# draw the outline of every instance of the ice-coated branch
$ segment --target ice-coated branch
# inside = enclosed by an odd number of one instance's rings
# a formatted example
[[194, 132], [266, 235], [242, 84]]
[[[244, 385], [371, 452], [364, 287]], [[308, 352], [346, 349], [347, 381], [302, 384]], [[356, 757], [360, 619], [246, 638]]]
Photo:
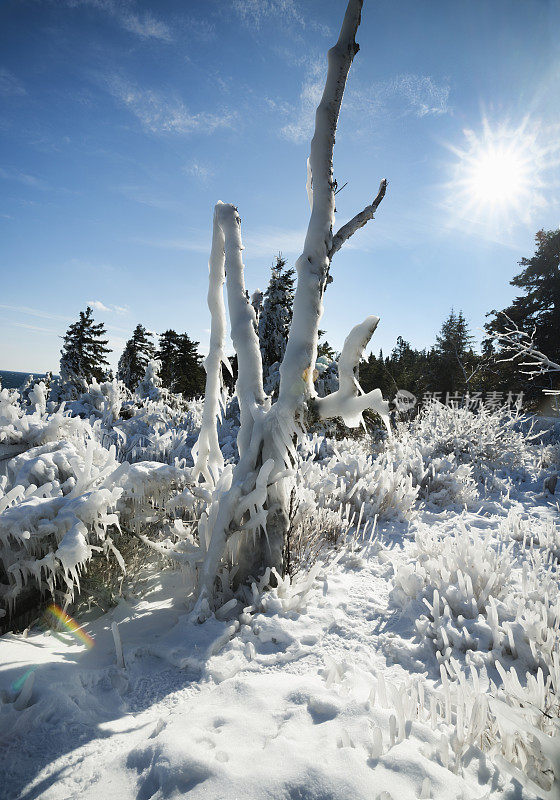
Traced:
[[278, 404], [283, 412], [294, 413], [305, 396], [314, 394], [312, 373], [316, 357], [318, 325], [322, 314], [322, 300], [330, 262], [329, 253], [331, 249], [335, 206], [333, 170], [333, 152], [337, 123], [348, 73], [354, 57], [359, 50], [355, 37], [360, 22], [363, 0], [349, 0], [337, 43], [329, 50], [327, 76], [322, 98], [316, 112], [314, 135], [311, 144], [309, 167], [313, 183], [313, 204], [303, 251], [296, 263], [298, 280], [293, 309], [293, 318], [285, 354], [280, 370], [281, 379]]
[[259, 409], [264, 407], [266, 399], [263, 387], [262, 364], [259, 341], [256, 331], [256, 318], [254, 309], [247, 297], [244, 279], [244, 267], [242, 259], [241, 219], [234, 205], [220, 203], [215, 209], [225, 241], [225, 266], [228, 302], [231, 330], [231, 336], [238, 361], [238, 377], [236, 387], [236, 393], [239, 401], [241, 425], [238, 438], [238, 446], [240, 457], [244, 454], [251, 438], [252, 422]]
[[328, 255], [330, 261], [341, 248], [344, 243], [358, 230], [374, 217], [375, 212], [383, 199], [385, 195], [387, 186], [387, 179], [381, 179], [378, 193], [373, 202], [356, 215], [337, 232], [333, 238], [331, 247]]
[[201, 475], [211, 485], [215, 484], [224, 466], [224, 462], [218, 439], [217, 422], [221, 414], [222, 364], [227, 360], [225, 354], [226, 315], [223, 294], [223, 287], [225, 279], [225, 265], [224, 236], [218, 217], [218, 210], [222, 204], [218, 203], [214, 211], [212, 244], [209, 265], [209, 287], [207, 301], [211, 316], [210, 349], [204, 363], [206, 374], [205, 395], [201, 428], [198, 439], [192, 451], [194, 463], [193, 479], [196, 483]]
[[[535, 329], [530, 335], [519, 328], [517, 324], [504, 312], [500, 312], [506, 321], [506, 327], [504, 331], [493, 334], [488, 338], [495, 339], [503, 348], [514, 352], [510, 357], [499, 359], [499, 363], [518, 361], [519, 366], [528, 368], [522, 372], [531, 377], [560, 371], [560, 364], [554, 362], [547, 356], [536, 348], [534, 342]], [[529, 359], [524, 362], [518, 359]]]
[[369, 316], [360, 324], [355, 326], [346, 338], [341, 355], [338, 362], [339, 382], [339, 390], [323, 398], [316, 398], [315, 402], [319, 414], [322, 420], [340, 416], [348, 427], [357, 427], [362, 421], [362, 414], [365, 409], [370, 408], [381, 416], [389, 432], [389, 403], [382, 398], [381, 390], [375, 389], [365, 395], [362, 391], [357, 379], [356, 374], [361, 357], [377, 326], [379, 318], [375, 316]]

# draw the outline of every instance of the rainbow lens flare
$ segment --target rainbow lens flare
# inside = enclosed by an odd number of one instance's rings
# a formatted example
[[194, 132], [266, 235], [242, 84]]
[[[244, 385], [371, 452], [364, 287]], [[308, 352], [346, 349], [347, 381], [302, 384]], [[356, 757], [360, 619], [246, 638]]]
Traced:
[[55, 604], [50, 604], [47, 609], [47, 614], [51, 615], [62, 624], [71, 635], [85, 645], [90, 650], [94, 645], [94, 641], [78, 624], [75, 620]]
[[15, 693], [21, 690], [27, 679], [37, 668], [37, 666], [33, 666], [28, 670], [17, 680], [12, 683], [11, 687]]

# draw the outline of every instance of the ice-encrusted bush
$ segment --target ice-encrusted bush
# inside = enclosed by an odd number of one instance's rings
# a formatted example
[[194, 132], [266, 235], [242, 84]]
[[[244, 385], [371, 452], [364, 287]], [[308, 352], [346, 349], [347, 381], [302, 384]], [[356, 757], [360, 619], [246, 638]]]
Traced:
[[34, 394], [35, 406], [29, 407], [21, 404], [18, 391], [5, 389], [0, 390], [0, 457], [38, 445], [57, 440], [66, 436], [73, 436], [80, 428], [80, 420], [73, 419], [62, 405], [55, 413], [45, 414], [44, 393], [39, 382], [36, 388], [39, 394]]
[[[70, 597], [79, 586], [80, 575], [95, 554], [112, 554], [124, 571], [126, 565], [112, 540], [117, 530], [136, 533], [149, 530], [168, 519], [163, 503], [185, 486], [186, 472], [176, 465], [146, 461], [137, 464], [119, 463], [115, 446], [111, 444], [121, 396], [117, 382], [90, 385], [87, 397], [79, 401], [82, 409], [97, 410], [86, 419], [76, 416], [62, 404], [52, 412], [46, 412], [45, 394], [39, 382], [28, 392], [35, 405], [23, 404], [18, 392], [0, 391], [0, 601], [5, 611], [13, 611], [18, 598], [33, 588], [53, 594], [59, 590]], [[148, 432], [148, 445], [157, 450], [161, 460], [170, 456], [166, 434], [175, 418], [156, 404], [156, 411], [147, 400], [136, 426], [143, 425]], [[182, 431], [181, 446], [185, 444], [185, 428], [194, 424], [192, 414]], [[120, 434], [117, 440], [126, 442], [126, 434]], [[116, 403], [111, 414], [107, 406]]]
[[133, 462], [146, 460], [173, 463], [177, 460], [190, 461], [190, 451], [195, 441], [199, 423], [196, 406], [193, 410], [173, 409], [161, 402], [147, 400], [139, 407], [132, 407], [130, 419], [119, 420], [110, 430], [104, 430], [105, 435], [115, 444], [119, 460]]
[[307, 457], [303, 459], [298, 469], [302, 485], [312, 492], [316, 507], [329, 509], [335, 512], [349, 504], [358, 512], [363, 508], [364, 518], [400, 516], [406, 518], [411, 514], [418, 492], [404, 466], [382, 457], [378, 459], [368, 451], [368, 443], [347, 438], [341, 442], [329, 441], [323, 442], [319, 436], [307, 444]]
[[475, 504], [483, 487], [506, 491], [508, 480], [500, 478], [500, 474], [509, 471], [523, 469], [536, 462], [536, 453], [532, 447], [531, 430], [524, 430], [518, 416], [505, 409], [489, 410], [483, 407], [474, 412], [465, 407], [447, 406], [435, 401], [423, 408], [415, 419], [408, 423], [398, 423], [396, 436], [387, 444], [384, 458], [402, 466], [412, 478], [413, 486], [418, 487], [420, 498], [441, 508], [452, 504], [470, 507]]
[[0, 586], [0, 599], [5, 609], [12, 610], [18, 596], [26, 585], [33, 584], [42, 592], [48, 591], [53, 595], [61, 580], [71, 596], [79, 583], [79, 574], [96, 550], [112, 549], [108, 528], [118, 522], [114, 511], [123, 489], [115, 486], [109, 488], [103, 485], [105, 478], [118, 467], [113, 449], [107, 450], [92, 438], [76, 436], [69, 440], [54, 442], [30, 449], [9, 461], [0, 480], [0, 557], [2, 580]]
[[[560, 780], [560, 570], [558, 559], [559, 526], [543, 515], [525, 513], [518, 506], [484, 532], [462, 526], [451, 532], [443, 526], [439, 531], [424, 527], [418, 530], [416, 550], [409, 562], [397, 569], [394, 579], [393, 599], [403, 606], [421, 599], [428, 613], [417, 613], [416, 629], [421, 639], [426, 638], [435, 645], [443, 683], [430, 712], [436, 723], [439, 719], [451, 725], [452, 733], [448, 737], [448, 763], [458, 770], [473, 743], [472, 734], [476, 728], [479, 744], [507, 771], [540, 796], [553, 797], [552, 780]], [[491, 677], [483, 689], [475, 664]]]
[[485, 612], [491, 598], [500, 599], [507, 588], [511, 564], [511, 549], [488, 532], [484, 534], [477, 528], [468, 527], [464, 520], [459, 519], [454, 530], [441, 532], [421, 523], [415, 534], [415, 548], [411, 561], [399, 567], [395, 575], [395, 585], [407, 597], [433, 599], [433, 604], [429, 607], [436, 629], [442, 613], [456, 618], [477, 618], [480, 613]]

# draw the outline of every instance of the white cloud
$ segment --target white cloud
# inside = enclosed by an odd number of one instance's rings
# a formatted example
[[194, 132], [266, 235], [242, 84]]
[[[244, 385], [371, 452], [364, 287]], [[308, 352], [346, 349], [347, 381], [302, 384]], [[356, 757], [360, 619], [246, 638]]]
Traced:
[[99, 300], [88, 300], [86, 304], [99, 311], [115, 313], [119, 314], [123, 314], [128, 313], [129, 309], [125, 306], [112, 305], [108, 306]]
[[117, 100], [134, 114], [146, 130], [155, 133], [189, 134], [194, 132], [211, 133], [218, 129], [232, 127], [236, 117], [235, 113], [228, 111], [219, 114], [204, 112], [191, 112], [179, 97], [170, 97], [151, 89], [142, 89], [128, 82], [117, 77], [110, 77], [105, 80], [110, 92]]
[[154, 196], [151, 189], [146, 189], [140, 186], [128, 185], [115, 186], [115, 190], [131, 201], [154, 208], [170, 211], [182, 210], [184, 206], [175, 200], [168, 199]]
[[195, 159], [185, 168], [185, 172], [190, 175], [198, 179], [203, 182], [207, 181], [210, 176], [214, 175], [212, 169], [206, 165]]
[[90, 7], [105, 13], [116, 21], [121, 27], [143, 39], [155, 39], [168, 42], [173, 39], [170, 28], [162, 21], [158, 19], [149, 11], [141, 15], [132, 10], [129, 3], [122, 0], [66, 0], [66, 5], [71, 8]]
[[22, 96], [27, 93], [21, 81], [14, 75], [3, 67], [0, 71], [0, 96]]

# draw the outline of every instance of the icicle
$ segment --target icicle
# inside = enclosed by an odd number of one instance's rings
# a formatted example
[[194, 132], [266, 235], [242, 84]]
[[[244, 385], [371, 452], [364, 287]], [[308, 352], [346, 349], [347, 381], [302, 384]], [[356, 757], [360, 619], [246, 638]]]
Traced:
[[126, 668], [124, 660], [121, 640], [120, 635], [116, 621], [113, 621], [111, 627], [114, 643], [116, 655], [117, 666], [122, 669]]

